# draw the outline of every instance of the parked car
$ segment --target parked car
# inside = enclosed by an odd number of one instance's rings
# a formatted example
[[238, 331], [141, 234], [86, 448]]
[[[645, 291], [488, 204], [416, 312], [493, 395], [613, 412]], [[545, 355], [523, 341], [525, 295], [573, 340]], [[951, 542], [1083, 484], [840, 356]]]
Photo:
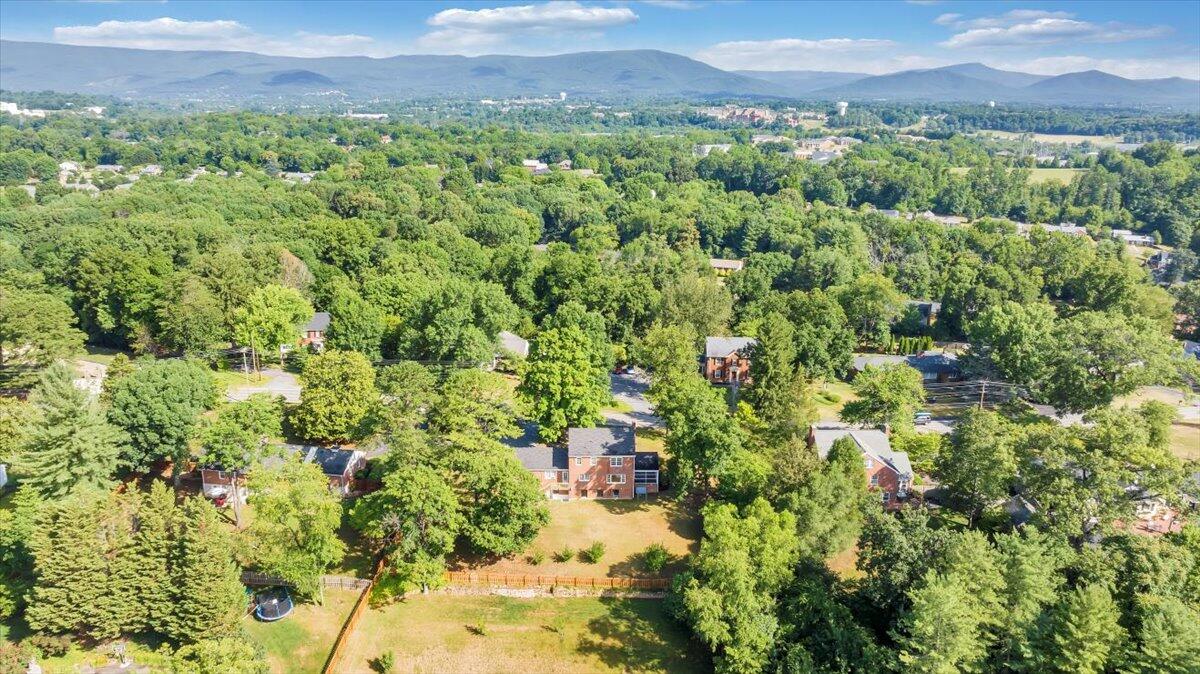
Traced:
[[923, 411], [917, 412], [914, 416], [914, 424], [919, 425], [924, 425], [930, 423], [932, 420], [932, 415], [928, 412]]

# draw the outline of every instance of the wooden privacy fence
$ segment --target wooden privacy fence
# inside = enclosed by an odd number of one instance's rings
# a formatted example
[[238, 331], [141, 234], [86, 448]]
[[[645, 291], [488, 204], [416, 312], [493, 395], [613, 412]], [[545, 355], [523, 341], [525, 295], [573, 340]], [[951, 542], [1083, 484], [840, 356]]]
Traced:
[[581, 588], [666, 590], [670, 584], [670, 578], [595, 577], [554, 576], [550, 575], [447, 571], [445, 577], [449, 584], [472, 584], [508, 587], [545, 587], [560, 586]]
[[345, 646], [369, 604], [369, 599], [374, 583], [378, 581], [383, 569], [383, 559], [381, 558], [377, 563], [371, 580], [366, 581], [358, 598], [350, 614], [338, 635], [323, 669], [321, 674], [333, 674], [343, 658]]

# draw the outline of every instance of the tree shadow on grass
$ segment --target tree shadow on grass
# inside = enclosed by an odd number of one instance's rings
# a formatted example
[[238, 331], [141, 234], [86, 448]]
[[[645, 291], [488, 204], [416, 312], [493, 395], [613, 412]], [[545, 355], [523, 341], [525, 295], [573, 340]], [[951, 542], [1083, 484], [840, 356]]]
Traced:
[[607, 610], [606, 614], [589, 620], [587, 633], [581, 636], [576, 648], [578, 653], [596, 656], [613, 669], [629, 673], [660, 672], [679, 674], [711, 671], [711, 661], [691, 638], [687, 630], [667, 616], [662, 601], [610, 597], [601, 599]]

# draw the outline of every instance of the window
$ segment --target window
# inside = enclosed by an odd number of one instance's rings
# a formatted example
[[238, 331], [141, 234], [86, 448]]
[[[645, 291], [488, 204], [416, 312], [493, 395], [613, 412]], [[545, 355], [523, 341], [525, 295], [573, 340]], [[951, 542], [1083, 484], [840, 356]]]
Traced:
[[590, 458], [590, 464], [593, 466], [597, 465], [598, 461], [598, 457], [593, 456], [591, 457]]
[[591, 478], [590, 474], [586, 473], [580, 473], [578, 477], [577, 476], [577, 481], [582, 482], [588, 482]]
[[870, 458], [866, 458], [865, 461], [865, 466], [868, 470], [869, 469], [873, 468], [873, 460]]
[[619, 468], [623, 467], [624, 463], [624, 457], [609, 457], [609, 464], [611, 468]]
[[890, 500], [891, 493], [884, 491], [883, 493], [882, 491], [882, 503], [887, 504]]
[[576, 457], [575, 460], [575, 465], [578, 466], [582, 466], [582, 457]]
[[879, 475], [875, 474], [871, 476], [870, 481], [871, 486], [878, 486], [879, 484]]
[[635, 484], [658, 484], [658, 471], [652, 470], [641, 470], [634, 473], [634, 480]]
[[624, 484], [626, 480], [626, 476], [622, 474], [609, 474], [606, 476], [608, 484]]
[[543, 477], [546, 479], [554, 479], [557, 472], [553, 471], [543, 471]]
[[558, 473], [558, 482], [567, 482], [569, 479], [569, 471], [565, 470], [559, 470]]

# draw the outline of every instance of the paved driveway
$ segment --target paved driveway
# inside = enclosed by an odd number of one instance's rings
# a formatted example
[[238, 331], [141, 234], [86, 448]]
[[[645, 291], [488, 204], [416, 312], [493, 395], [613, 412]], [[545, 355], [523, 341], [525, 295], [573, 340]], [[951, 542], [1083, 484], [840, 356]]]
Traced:
[[272, 395], [283, 396], [288, 403], [299, 403], [301, 386], [296, 375], [276, 369], [261, 370], [262, 381], [229, 390], [226, 395], [229, 400], [236, 401], [244, 400], [254, 393], [268, 393]]
[[652, 405], [646, 398], [646, 393], [649, 383], [649, 376], [639, 370], [634, 370], [628, 373], [610, 373], [610, 384], [613, 395], [620, 405], [629, 408], [629, 412], [606, 410], [602, 413], [607, 421], [627, 425], [637, 424], [638, 426], [660, 428], [664, 427], [664, 421], [654, 413]]

